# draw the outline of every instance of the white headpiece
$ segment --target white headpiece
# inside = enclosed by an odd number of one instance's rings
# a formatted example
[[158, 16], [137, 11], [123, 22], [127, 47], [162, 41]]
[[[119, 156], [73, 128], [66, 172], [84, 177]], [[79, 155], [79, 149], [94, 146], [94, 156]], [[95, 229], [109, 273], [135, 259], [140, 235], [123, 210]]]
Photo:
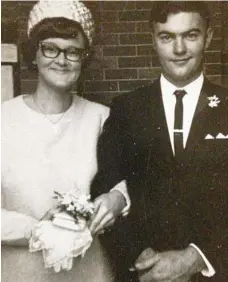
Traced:
[[33, 27], [41, 21], [46, 18], [62, 17], [78, 22], [81, 26], [83, 30], [89, 41], [90, 46], [93, 38], [94, 30], [94, 23], [92, 15], [90, 11], [83, 3], [76, 0], [64, 0], [60, 1], [50, 0], [41, 0], [36, 4], [35, 4], [29, 15], [28, 26], [27, 34], [29, 35]]

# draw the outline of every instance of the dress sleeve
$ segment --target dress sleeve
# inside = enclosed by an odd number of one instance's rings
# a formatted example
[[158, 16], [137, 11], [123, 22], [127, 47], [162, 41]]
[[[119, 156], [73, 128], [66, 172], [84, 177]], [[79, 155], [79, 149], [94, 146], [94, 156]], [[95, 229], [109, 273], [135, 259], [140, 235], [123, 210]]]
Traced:
[[36, 219], [32, 217], [18, 212], [6, 210], [7, 209], [2, 208], [1, 211], [1, 240], [3, 244], [8, 245], [17, 245], [19, 246], [28, 244], [28, 239], [30, 238], [32, 230], [34, 225], [37, 221]]

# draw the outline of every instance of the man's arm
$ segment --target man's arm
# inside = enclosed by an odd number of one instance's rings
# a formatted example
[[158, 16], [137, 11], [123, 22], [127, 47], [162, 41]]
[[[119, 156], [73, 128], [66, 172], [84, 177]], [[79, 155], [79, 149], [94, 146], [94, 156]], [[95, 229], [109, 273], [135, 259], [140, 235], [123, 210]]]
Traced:
[[125, 180], [123, 165], [123, 160], [122, 155], [124, 143], [125, 123], [123, 117], [123, 110], [121, 101], [119, 99], [115, 99], [111, 107], [110, 114], [104, 125], [102, 134], [99, 139], [97, 149], [98, 171], [93, 180], [91, 186], [91, 194], [94, 199], [104, 193], [107, 193], [114, 187], [123, 180]]

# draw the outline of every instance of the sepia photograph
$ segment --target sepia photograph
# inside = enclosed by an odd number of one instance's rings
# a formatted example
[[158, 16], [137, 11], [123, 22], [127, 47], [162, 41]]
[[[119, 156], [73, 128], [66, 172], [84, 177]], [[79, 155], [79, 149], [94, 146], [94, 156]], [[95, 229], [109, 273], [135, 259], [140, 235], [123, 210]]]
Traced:
[[2, 0], [1, 6], [1, 278], [3, 282], [228, 282], [228, 1], [109, 1], [49, 0], [27, 1]]

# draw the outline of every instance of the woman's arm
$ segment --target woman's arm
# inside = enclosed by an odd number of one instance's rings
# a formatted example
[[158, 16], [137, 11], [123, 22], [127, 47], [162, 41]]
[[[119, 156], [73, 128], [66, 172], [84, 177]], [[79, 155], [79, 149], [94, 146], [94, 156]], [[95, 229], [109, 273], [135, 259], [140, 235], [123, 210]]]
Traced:
[[38, 220], [32, 217], [18, 212], [6, 210], [7, 209], [2, 208], [1, 211], [1, 238], [2, 244], [14, 246], [24, 246], [28, 245], [28, 241], [31, 236], [33, 227], [38, 221]]

